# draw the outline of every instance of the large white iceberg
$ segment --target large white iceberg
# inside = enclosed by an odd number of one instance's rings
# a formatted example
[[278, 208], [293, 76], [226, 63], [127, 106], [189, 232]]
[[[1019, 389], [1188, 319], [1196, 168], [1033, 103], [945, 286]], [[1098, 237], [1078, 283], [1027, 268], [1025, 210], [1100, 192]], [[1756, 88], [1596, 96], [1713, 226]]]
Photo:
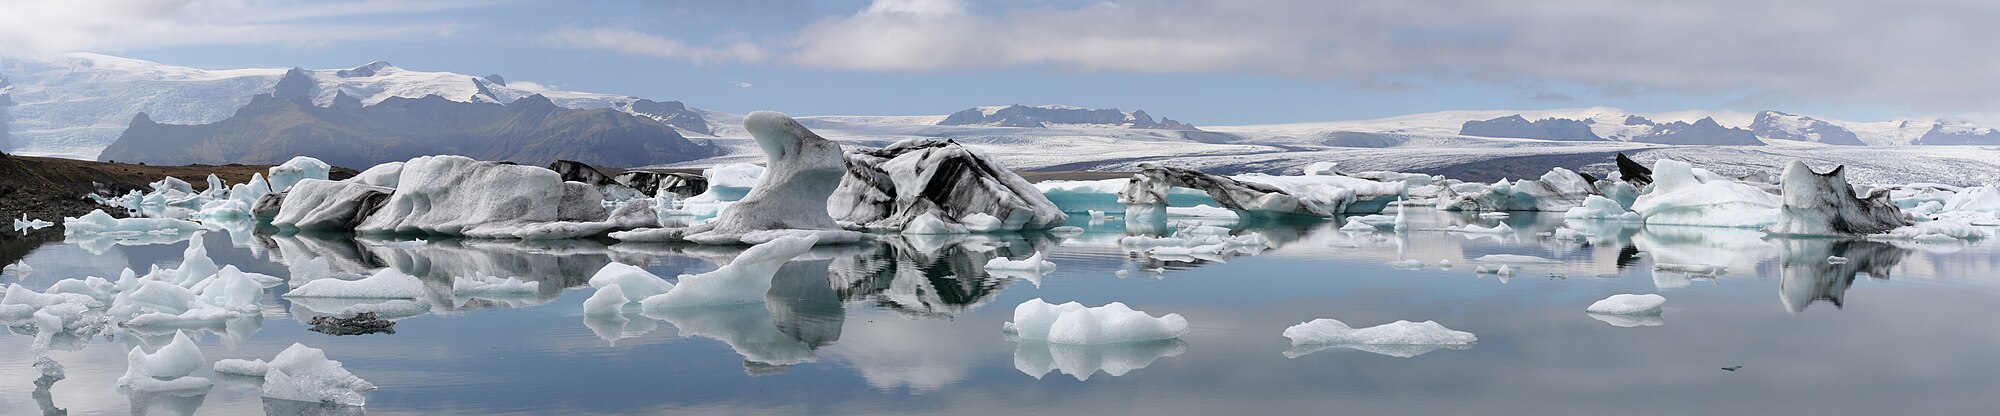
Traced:
[[1083, 345], [1099, 345], [1180, 338], [1188, 332], [1188, 322], [1179, 315], [1171, 313], [1158, 317], [1131, 309], [1122, 303], [1114, 302], [1098, 307], [1087, 307], [1075, 302], [1053, 305], [1036, 298], [1018, 305], [1015, 309], [1012, 321], [1005, 324], [1004, 329], [1025, 340], [1039, 340], [1054, 344]]
[[460, 156], [424, 156], [404, 163], [395, 191], [380, 208], [355, 227], [356, 231], [367, 233], [403, 233], [457, 235], [484, 238], [513, 238], [520, 229], [531, 225], [563, 221], [599, 221], [606, 217], [598, 190], [586, 184], [562, 181], [556, 172], [539, 167], [480, 161]]
[[395, 189], [354, 182], [339, 182], [320, 179], [305, 179], [292, 186], [287, 193], [278, 213], [271, 223], [281, 228], [304, 230], [342, 230], [353, 229], [375, 209], [379, 208], [394, 193]]
[[1631, 207], [1647, 224], [1690, 225], [1725, 227], [1759, 228], [1778, 223], [1781, 198], [1756, 186], [1732, 181], [1693, 167], [1689, 163], [1660, 158], [1652, 169], [1653, 181], [1650, 191], [1638, 197]]
[[769, 166], [756, 187], [710, 222], [687, 228], [643, 229], [611, 233], [612, 238], [628, 241], [686, 241], [704, 244], [757, 244], [788, 236], [814, 235], [816, 241], [831, 244], [863, 241], [867, 235], [845, 230], [828, 214], [828, 200], [846, 172], [845, 163], [838, 144], [815, 134], [790, 117], [776, 112], [758, 111], [745, 117], [745, 127], [766, 154]]

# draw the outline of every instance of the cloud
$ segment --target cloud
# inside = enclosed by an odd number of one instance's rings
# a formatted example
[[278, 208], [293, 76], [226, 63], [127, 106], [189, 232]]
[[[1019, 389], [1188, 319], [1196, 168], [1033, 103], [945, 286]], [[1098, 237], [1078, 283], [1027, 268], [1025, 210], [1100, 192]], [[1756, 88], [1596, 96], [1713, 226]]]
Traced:
[[0, 13], [0, 55], [31, 55], [78, 51], [110, 52], [123, 50], [203, 45], [321, 45], [341, 41], [452, 33], [451, 22], [413, 22], [388, 18], [415, 16], [481, 5], [488, 2], [451, 0], [419, 2], [365, 1], [317, 2], [286, 0], [19, 0], [7, 2], [5, 13]]
[[570, 27], [558, 29], [540, 37], [541, 44], [552, 47], [600, 50], [629, 55], [689, 61], [700, 64], [727, 62], [758, 62], [767, 58], [763, 47], [747, 41], [728, 42], [715, 46], [694, 46], [680, 41], [629, 29], [615, 28], [587, 28]]
[[820, 19], [796, 31], [785, 59], [809, 67], [873, 71], [936, 71], [1036, 67], [1085, 72], [1243, 74], [1370, 83], [1380, 79], [1472, 81], [1504, 85], [1556, 82], [1611, 92], [1733, 96], [1769, 104], [1828, 101], [1922, 107], [1968, 105], [1993, 107], [2000, 92], [2000, 51], [1990, 40], [2000, 36], [2000, 25], [1989, 24], [1990, 17], [2000, 15], [2000, 2], [1925, 0], [1905, 2], [1815, 2], [1711, 0], [1643, 1], [1557, 0], [1531, 2], [1282, 0], [1251, 2], [1224, 0], [1129, 0], [1086, 3], [983, 3], [976, 9], [958, 0], [878, 0], [856, 14]]
[[750, 88], [754, 86], [753, 83], [740, 81], [733, 84], [739, 88]]

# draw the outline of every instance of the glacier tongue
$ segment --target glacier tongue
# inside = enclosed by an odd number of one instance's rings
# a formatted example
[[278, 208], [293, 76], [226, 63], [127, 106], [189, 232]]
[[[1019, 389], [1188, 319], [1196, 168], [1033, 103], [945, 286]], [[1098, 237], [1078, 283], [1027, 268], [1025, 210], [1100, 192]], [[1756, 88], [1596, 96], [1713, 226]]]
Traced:
[[872, 229], [907, 230], [919, 217], [928, 216], [947, 223], [945, 229], [970, 229], [977, 232], [1051, 228], [1062, 224], [1068, 217], [1038, 189], [1017, 174], [973, 151], [950, 140], [908, 139], [878, 150], [857, 150], [846, 154], [846, 170], [839, 187], [828, 202], [830, 214], [841, 221]]

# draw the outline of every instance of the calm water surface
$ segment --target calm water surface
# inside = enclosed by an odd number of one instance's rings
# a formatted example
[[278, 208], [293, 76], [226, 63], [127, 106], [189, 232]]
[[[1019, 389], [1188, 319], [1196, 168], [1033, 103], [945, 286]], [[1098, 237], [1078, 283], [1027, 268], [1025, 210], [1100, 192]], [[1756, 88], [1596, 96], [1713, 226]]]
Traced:
[[[1277, 247], [1223, 258], [1160, 260], [1118, 247], [1124, 224], [1074, 221], [1089, 232], [1069, 239], [1044, 235], [900, 238], [862, 246], [822, 247], [785, 266], [765, 304], [595, 318], [581, 314], [589, 276], [609, 261], [640, 264], [665, 277], [712, 270], [742, 249], [596, 242], [399, 241], [343, 236], [274, 236], [243, 228], [206, 233], [202, 241], [218, 263], [285, 278], [303, 263], [324, 261], [335, 271], [360, 272], [389, 266], [425, 278], [434, 292], [427, 312], [399, 319], [395, 333], [336, 337], [308, 331], [302, 321], [353, 302], [297, 302], [281, 297], [286, 285], [267, 289], [262, 316], [190, 331], [208, 358], [269, 358], [295, 341], [318, 348], [376, 386], [364, 412], [375, 414], [895, 414], [1221, 414], [1225, 413], [1626, 414], [1987, 414], [2000, 405], [2000, 326], [1992, 324], [2000, 287], [2000, 258], [1992, 243], [1964, 246], [1819, 239], [1770, 239], [1746, 230], [1569, 223], [1593, 237], [1569, 242], [1537, 235], [1565, 224], [1556, 216], [1519, 213], [1506, 221], [1424, 210], [1414, 212], [1419, 227], [1506, 222], [1519, 231], [1497, 237], [1430, 231], [1349, 233], [1332, 223], [1231, 225], [1236, 233], [1261, 232]], [[204, 396], [127, 396], [116, 388], [130, 347], [164, 345], [172, 330], [123, 330], [97, 338], [60, 340], [51, 357], [66, 366], [67, 379], [39, 383], [23, 326], [0, 338], [0, 414], [237, 414], [364, 411], [261, 399], [253, 381], [199, 371], [217, 382]], [[1010, 340], [1001, 330], [1016, 304], [1032, 298], [1095, 305], [1116, 301], [1153, 314], [1180, 313], [1194, 328], [1180, 340], [1097, 347], [1068, 347]], [[0, 279], [40, 290], [61, 279], [179, 264], [187, 240], [150, 243], [87, 241], [42, 244]], [[1404, 320], [1430, 320], [1479, 336], [1471, 348], [1292, 348], [1282, 330], [1316, 318], [1334, 318], [1358, 327]], [[1659, 293], [1669, 300], [1660, 318], [1593, 317], [1582, 310], [1596, 300], [1618, 293]], [[483, 297], [453, 295], [450, 279], [480, 274], [542, 281], [539, 296]], [[1042, 277], [988, 275], [980, 266], [995, 255], [1020, 258], [1044, 250], [1059, 269]], [[1555, 258], [1560, 264], [1526, 265], [1510, 277], [1475, 273], [1473, 259], [1491, 253]], [[1714, 277], [1656, 270], [1659, 264], [1724, 266]], [[1424, 261], [1421, 270], [1390, 267], [1398, 259]]]

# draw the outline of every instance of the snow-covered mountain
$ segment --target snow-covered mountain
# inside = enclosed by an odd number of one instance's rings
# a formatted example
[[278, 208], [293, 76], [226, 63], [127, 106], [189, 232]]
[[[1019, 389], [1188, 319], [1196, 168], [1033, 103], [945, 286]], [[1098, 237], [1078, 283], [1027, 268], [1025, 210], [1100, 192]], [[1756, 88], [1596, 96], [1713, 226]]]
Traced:
[[1117, 109], [1090, 109], [1070, 106], [1052, 105], [1030, 106], [1016, 104], [1007, 106], [984, 106], [971, 108], [950, 114], [936, 124], [941, 125], [1036, 128], [1055, 127], [1112, 127], [1146, 129], [1185, 130], [1198, 130], [1194, 126], [1165, 118], [1158, 121], [1142, 110], [1123, 112]]
[[337, 95], [346, 95], [367, 106], [395, 97], [416, 98], [433, 95], [460, 102], [510, 103], [527, 96], [542, 95], [561, 107], [584, 109], [615, 107], [628, 108], [637, 98], [620, 95], [565, 91], [526, 81], [510, 81], [496, 75], [478, 76], [455, 73], [406, 70], [381, 61], [346, 69], [255, 68], [216, 70], [198, 69], [98, 54], [74, 53], [46, 59], [0, 59], [0, 75], [13, 83], [10, 131], [14, 137], [9, 153], [93, 159], [121, 133], [137, 113], [146, 113], [153, 121], [174, 124], [208, 124], [227, 118], [258, 94], [277, 93], [281, 85], [287, 89], [281, 95], [303, 95], [319, 106], [332, 106]]
[[1486, 120], [1466, 121], [1459, 130], [1460, 135], [1469, 136], [1570, 141], [1614, 140], [1619, 141], [1684, 145], [1763, 145], [1749, 130], [1722, 126], [1711, 117], [1704, 117], [1691, 123], [1682, 121], [1656, 122], [1639, 115], [1627, 115], [1614, 121], [1596, 117], [1583, 119], [1547, 118], [1531, 121], [1517, 114]]
[[1852, 131], [1838, 125], [1812, 117], [1768, 110], [1758, 113], [1750, 128], [1757, 137], [1776, 140], [1791, 140], [1836, 145], [1867, 145]]

